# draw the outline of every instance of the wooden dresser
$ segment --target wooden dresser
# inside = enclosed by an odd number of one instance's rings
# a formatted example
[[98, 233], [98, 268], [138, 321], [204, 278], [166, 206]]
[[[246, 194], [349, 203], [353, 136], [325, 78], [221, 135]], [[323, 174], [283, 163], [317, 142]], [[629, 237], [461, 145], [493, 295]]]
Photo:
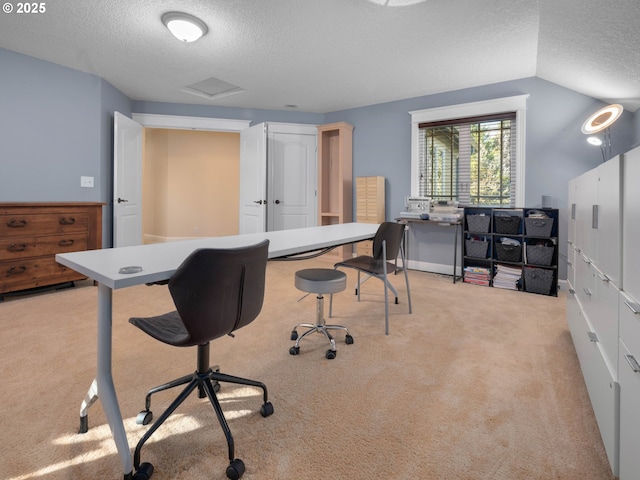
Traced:
[[5, 293], [69, 282], [86, 278], [74, 271], [57, 263], [54, 254], [75, 251], [98, 249], [102, 248], [102, 203], [90, 202], [70, 202], [66, 203], [0, 203], [0, 301]]

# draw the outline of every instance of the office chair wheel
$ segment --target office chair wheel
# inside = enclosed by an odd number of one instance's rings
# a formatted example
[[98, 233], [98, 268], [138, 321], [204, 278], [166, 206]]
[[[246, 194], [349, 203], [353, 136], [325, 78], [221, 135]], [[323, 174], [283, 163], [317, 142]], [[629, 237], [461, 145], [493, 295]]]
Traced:
[[241, 459], [235, 458], [226, 469], [226, 474], [229, 479], [233, 480], [237, 480], [244, 474], [245, 470], [245, 466]]
[[215, 381], [212, 386], [215, 393], [217, 393], [219, 392], [221, 388], [221, 384], [217, 381]]
[[294, 346], [289, 349], [289, 353], [292, 355], [298, 355], [300, 350], [299, 346]]
[[337, 352], [334, 350], [329, 349], [326, 353], [326, 358], [329, 359], [334, 359], [336, 356]]
[[354, 341], [353, 337], [349, 334], [348, 333], [345, 337], [345, 343], [350, 345], [354, 343]]
[[153, 419], [153, 415], [152, 411], [148, 410], [143, 410], [137, 415], [136, 420], [136, 424], [141, 425], [148, 425]]
[[290, 339], [293, 341], [297, 340], [298, 338], [298, 334], [296, 330], [293, 330], [291, 333]]
[[267, 417], [273, 414], [274, 410], [273, 406], [271, 402], [267, 402], [262, 405], [260, 412], [263, 417]]
[[395, 303], [396, 305], [399, 304], [398, 297], [395, 297]]
[[149, 480], [153, 474], [154, 468], [152, 464], [147, 462], [143, 462], [139, 467], [133, 476], [133, 480]]

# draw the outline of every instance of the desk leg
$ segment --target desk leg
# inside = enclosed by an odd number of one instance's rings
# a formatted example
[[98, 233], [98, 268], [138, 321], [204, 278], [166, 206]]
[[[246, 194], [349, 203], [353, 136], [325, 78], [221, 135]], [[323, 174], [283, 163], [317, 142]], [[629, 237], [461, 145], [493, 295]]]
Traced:
[[456, 281], [457, 258], [458, 232], [459, 226], [458, 224], [455, 225], [454, 236], [454, 251], [453, 272], [453, 282], [455, 285]]
[[87, 409], [100, 397], [122, 465], [125, 480], [133, 478], [133, 462], [116, 394], [111, 371], [112, 361], [112, 289], [98, 283], [98, 322], [97, 345], [97, 374], [81, 407], [81, 433], [86, 432], [88, 428]]

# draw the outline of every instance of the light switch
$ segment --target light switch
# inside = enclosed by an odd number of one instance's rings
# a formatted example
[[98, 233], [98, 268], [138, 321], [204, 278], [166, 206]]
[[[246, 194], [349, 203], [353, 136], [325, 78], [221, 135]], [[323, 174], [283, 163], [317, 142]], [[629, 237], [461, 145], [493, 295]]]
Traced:
[[81, 187], [93, 188], [94, 186], [94, 177], [85, 176], [81, 176]]

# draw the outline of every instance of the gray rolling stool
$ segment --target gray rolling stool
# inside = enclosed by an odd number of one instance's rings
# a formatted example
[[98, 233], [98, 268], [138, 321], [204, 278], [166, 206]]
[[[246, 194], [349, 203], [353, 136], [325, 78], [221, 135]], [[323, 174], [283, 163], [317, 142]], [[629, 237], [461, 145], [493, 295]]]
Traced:
[[[346, 275], [344, 272], [332, 269], [320, 268], [298, 270], [295, 275], [295, 284], [296, 288], [304, 292], [317, 294], [317, 318], [315, 324], [305, 323], [301, 323], [295, 326], [291, 333], [291, 339], [296, 341], [295, 345], [288, 351], [292, 355], [299, 355], [299, 344], [301, 340], [312, 333], [317, 332], [323, 333], [329, 341], [331, 346], [326, 353], [326, 359], [335, 359], [336, 353], [335, 340], [327, 330], [342, 330], [346, 332], [345, 341], [348, 344], [353, 344], [353, 338], [349, 333], [346, 327], [338, 325], [326, 325], [324, 318], [324, 299], [323, 294], [333, 294], [342, 291], [346, 288]], [[303, 327], [308, 329], [298, 338], [297, 327]]]

